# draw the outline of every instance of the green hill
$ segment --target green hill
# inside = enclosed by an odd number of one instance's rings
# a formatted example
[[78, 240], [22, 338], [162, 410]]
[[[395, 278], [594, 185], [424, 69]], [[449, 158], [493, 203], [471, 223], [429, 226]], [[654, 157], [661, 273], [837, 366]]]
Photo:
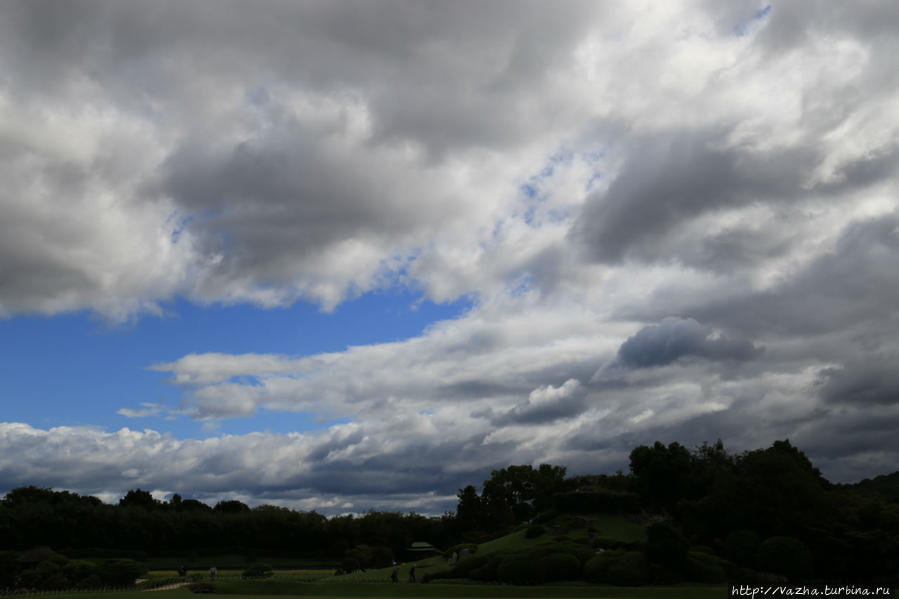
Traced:
[[[522, 524], [510, 533], [478, 545], [472, 554], [451, 564], [449, 560], [453, 550], [447, 550], [447, 554], [398, 565], [399, 580], [403, 582], [409, 580], [410, 570], [414, 565], [417, 579], [456, 578], [468, 578], [477, 565], [483, 566], [494, 559], [493, 568], [497, 567], [499, 561], [508, 556], [538, 552], [542, 554], [566, 554], [575, 555], [581, 565], [601, 549], [615, 547], [633, 547], [646, 540], [645, 525], [636, 518], [611, 514], [560, 514], [540, 524]], [[360, 581], [389, 581], [393, 567], [388, 567], [329, 577], [333, 582]]]

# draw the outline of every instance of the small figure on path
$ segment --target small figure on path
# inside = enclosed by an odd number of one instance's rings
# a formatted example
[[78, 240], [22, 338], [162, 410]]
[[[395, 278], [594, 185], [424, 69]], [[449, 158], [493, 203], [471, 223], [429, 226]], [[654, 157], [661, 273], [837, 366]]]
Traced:
[[186, 575], [186, 568], [183, 564], [178, 566], [178, 573], [179, 577], [184, 578]]
[[212, 566], [210, 569], [210, 580], [214, 582], [217, 571], [216, 567]]
[[398, 569], [399, 568], [395, 567], [394, 568], [391, 575], [391, 581], [394, 583], [398, 583]]
[[415, 583], [416, 581], [415, 572], [415, 568], [417, 568], [413, 565], [410, 570], [409, 578], [409, 582], [411, 583]]

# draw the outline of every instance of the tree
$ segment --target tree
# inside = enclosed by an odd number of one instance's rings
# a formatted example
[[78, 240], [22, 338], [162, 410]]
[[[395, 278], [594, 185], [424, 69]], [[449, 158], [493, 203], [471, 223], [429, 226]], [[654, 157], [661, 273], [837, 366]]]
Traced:
[[492, 471], [490, 480], [484, 482], [484, 489], [481, 501], [496, 510], [503, 504], [511, 511], [515, 521], [519, 522], [528, 520], [537, 512], [549, 509], [552, 505], [552, 495], [563, 487], [566, 470], [564, 466], [553, 466], [549, 464], [540, 464], [537, 470], [529, 465], [512, 465], [506, 468]]
[[151, 510], [159, 507], [160, 503], [147, 491], [139, 489], [132, 490], [129, 490], [125, 496], [121, 498], [118, 505], [121, 507], [133, 507]]
[[218, 502], [214, 507], [212, 511], [229, 514], [237, 514], [250, 512], [250, 508], [245, 504], [237, 500], [224, 500]]
[[649, 505], [673, 511], [679, 501], [686, 496], [692, 471], [690, 451], [675, 441], [666, 446], [657, 440], [652, 447], [640, 446], [631, 451], [630, 458], [630, 469], [636, 481], [638, 491]]
[[484, 512], [481, 500], [474, 486], [468, 485], [464, 489], [460, 489], [457, 495], [459, 499], [457, 506], [455, 520], [460, 531], [469, 531], [481, 529], [483, 525], [484, 516]]
[[552, 496], [556, 493], [562, 491], [564, 487], [567, 469], [563, 466], [555, 466], [548, 464], [540, 464], [535, 474], [534, 505], [534, 512], [539, 513], [552, 508]]

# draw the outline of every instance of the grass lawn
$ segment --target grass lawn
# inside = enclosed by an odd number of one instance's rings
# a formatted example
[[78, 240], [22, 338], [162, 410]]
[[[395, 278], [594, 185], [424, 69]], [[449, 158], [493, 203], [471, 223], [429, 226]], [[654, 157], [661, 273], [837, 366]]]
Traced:
[[[222, 555], [171, 557], [159, 557], [153, 556], [138, 560], [146, 564], [151, 570], [168, 571], [175, 572], [179, 565], [184, 565], [192, 572], [207, 571], [214, 564], [218, 570], [231, 570], [238, 569], [242, 571], [250, 564], [245, 555], [237, 554], [222, 554]], [[329, 568], [336, 569], [339, 561], [317, 558], [293, 558], [262, 556], [257, 556], [255, 562], [268, 564], [277, 569], [316, 569]]]
[[[335, 584], [303, 583], [276, 579], [264, 581], [237, 581], [220, 583], [218, 595], [224, 595], [232, 599], [273, 596], [312, 599], [355, 598], [382, 598], [395, 597], [405, 599], [509, 598], [562, 599], [581, 597], [603, 599], [719, 599], [726, 596], [727, 590], [720, 586], [632, 587], [621, 587], [578, 585], [519, 587], [502, 585], [448, 584], [393, 584], [347, 583]], [[148, 599], [143, 591], [123, 592], [53, 594], [54, 599]], [[187, 599], [191, 597], [202, 597], [183, 588], [174, 590], [153, 592], [149, 599]]]

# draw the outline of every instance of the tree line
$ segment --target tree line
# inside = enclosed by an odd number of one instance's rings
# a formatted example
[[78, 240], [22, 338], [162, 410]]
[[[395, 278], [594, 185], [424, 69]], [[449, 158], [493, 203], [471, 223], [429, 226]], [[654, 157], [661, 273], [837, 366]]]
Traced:
[[[770, 447], [736, 454], [728, 452], [720, 440], [691, 450], [678, 443], [643, 445], [631, 450], [628, 473], [564, 477], [565, 469], [544, 465], [536, 469], [523, 465], [495, 471], [479, 495], [473, 485], [460, 490], [455, 524], [469, 540], [476, 540], [544, 513], [578, 513], [617, 512], [664, 525], [648, 528], [656, 537], [657, 543], [682, 557], [668, 561], [684, 560], [692, 546], [743, 567], [777, 571], [797, 577], [887, 579], [899, 574], [899, 472], [852, 484], [834, 484], [824, 478], [805, 453], [786, 440], [774, 442]], [[653, 540], [638, 548], [652, 564]], [[763, 545], [767, 548], [764, 554], [776, 557], [759, 558]]]
[[829, 483], [803, 452], [787, 441], [778, 441], [766, 448], [733, 454], [720, 441], [690, 450], [679, 443], [644, 445], [632, 450], [627, 473], [568, 476], [564, 465], [514, 465], [493, 471], [477, 490], [473, 484], [459, 490], [456, 510], [438, 517], [374, 511], [361, 515], [332, 517], [270, 505], [251, 507], [237, 500], [224, 500], [213, 506], [175, 494], [167, 501], [158, 501], [146, 490], [132, 489], [114, 506], [93, 497], [31, 486], [11, 490], [0, 502], [0, 550], [22, 552], [44, 545], [71, 557], [202, 556], [224, 554], [318, 558], [335, 563], [348, 559], [363, 567], [402, 558], [413, 541], [426, 541], [443, 550], [461, 543], [478, 543], [508, 532], [523, 523], [550, 520], [553, 514], [615, 512], [649, 523], [663, 521], [674, 534], [674, 545], [704, 548], [733, 562], [755, 568], [759, 545], [770, 539], [788, 539], [786, 553], [803, 556], [797, 568], [807, 575], [880, 577], [899, 571], [899, 492], [895, 484], [899, 473], [850, 486]]

